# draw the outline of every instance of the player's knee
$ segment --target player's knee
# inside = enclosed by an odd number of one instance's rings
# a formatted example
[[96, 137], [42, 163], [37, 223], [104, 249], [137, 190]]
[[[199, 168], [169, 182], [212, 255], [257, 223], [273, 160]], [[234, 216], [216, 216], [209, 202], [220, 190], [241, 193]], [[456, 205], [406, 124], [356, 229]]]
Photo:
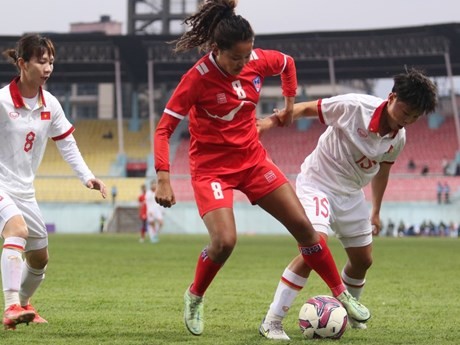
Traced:
[[372, 256], [369, 255], [369, 256], [362, 257], [360, 260], [359, 265], [361, 268], [362, 269], [367, 270], [372, 266], [373, 260]]
[[22, 216], [14, 216], [6, 222], [6, 223], [3, 230], [2, 235], [4, 238], [13, 237], [19, 237], [25, 239], [29, 238], [28, 237], [28, 229], [26, 224]]
[[213, 247], [214, 251], [221, 261], [222, 260], [226, 260], [231, 254], [236, 244], [236, 239], [232, 238], [223, 238], [218, 241], [213, 242]]

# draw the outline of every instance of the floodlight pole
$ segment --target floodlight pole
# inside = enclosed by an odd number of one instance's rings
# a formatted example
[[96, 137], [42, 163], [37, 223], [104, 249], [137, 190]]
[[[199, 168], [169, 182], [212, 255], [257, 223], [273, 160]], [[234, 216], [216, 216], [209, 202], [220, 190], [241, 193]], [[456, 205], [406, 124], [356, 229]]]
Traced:
[[452, 68], [450, 58], [449, 51], [447, 48], [444, 54], [445, 61], [447, 70], [447, 74], [450, 84], [450, 93], [453, 111], [454, 120], [456, 129], [457, 143], [457, 156], [460, 156], [460, 128], [459, 115], [457, 106], [456, 101], [455, 86], [453, 76]]
[[119, 151], [118, 153], [121, 157], [124, 153], [124, 149], [123, 126], [122, 103], [121, 77], [120, 56], [118, 46], [115, 49], [115, 63], [114, 61], [115, 69], [115, 78], [116, 100], [117, 121], [118, 137]]
[[149, 120], [150, 132], [149, 132], [151, 155], [152, 159], [154, 156], [154, 142], [155, 120], [154, 97], [154, 62], [152, 48], [150, 47], [148, 51], [148, 96], [149, 116]]

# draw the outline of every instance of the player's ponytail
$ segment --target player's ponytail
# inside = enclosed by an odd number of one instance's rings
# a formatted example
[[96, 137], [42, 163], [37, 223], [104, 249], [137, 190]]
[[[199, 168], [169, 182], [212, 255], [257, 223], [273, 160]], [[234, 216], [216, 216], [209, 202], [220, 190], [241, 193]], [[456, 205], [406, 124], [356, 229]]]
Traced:
[[250, 40], [254, 38], [254, 33], [248, 21], [239, 15], [235, 15], [236, 0], [208, 0], [203, 3], [198, 12], [184, 20], [184, 24], [190, 25], [191, 29], [183, 34], [178, 40], [174, 41], [175, 45], [174, 52], [180, 52], [187, 51], [194, 48], [197, 48], [202, 51], [206, 51], [210, 49], [211, 45], [215, 43], [218, 48], [224, 50], [229, 49], [237, 42]]
[[13, 63], [17, 67], [19, 72], [18, 59], [21, 58], [27, 62], [33, 57], [40, 58], [46, 52], [51, 56], [55, 57], [55, 47], [50, 39], [37, 34], [25, 34], [17, 43], [16, 48], [11, 48], [4, 51], [3, 55]]

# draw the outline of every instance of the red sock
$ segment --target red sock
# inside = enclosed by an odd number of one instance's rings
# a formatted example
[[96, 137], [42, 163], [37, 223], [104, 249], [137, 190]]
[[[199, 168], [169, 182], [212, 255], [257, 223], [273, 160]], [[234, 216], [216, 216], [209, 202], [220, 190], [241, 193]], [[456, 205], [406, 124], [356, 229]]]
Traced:
[[338, 272], [335, 262], [324, 238], [320, 236], [320, 242], [310, 247], [303, 247], [299, 246], [300, 253], [301, 253], [306, 264], [311, 268], [316, 271], [319, 275], [326, 283], [331, 290], [334, 297], [337, 296], [346, 289]]
[[207, 252], [207, 247], [201, 253], [198, 259], [195, 275], [194, 281], [190, 288], [191, 293], [197, 296], [203, 296], [205, 292], [220, 269], [223, 265], [214, 262], [208, 257]]

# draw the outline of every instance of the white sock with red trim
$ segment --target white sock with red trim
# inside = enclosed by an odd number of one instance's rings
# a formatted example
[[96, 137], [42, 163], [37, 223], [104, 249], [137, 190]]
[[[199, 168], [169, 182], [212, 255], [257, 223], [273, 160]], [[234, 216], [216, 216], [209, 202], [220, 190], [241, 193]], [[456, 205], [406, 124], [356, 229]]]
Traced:
[[21, 283], [22, 269], [23, 260], [22, 255], [24, 251], [26, 243], [25, 239], [18, 237], [9, 237], [4, 240], [2, 253], [1, 256], [1, 267], [2, 281], [5, 303], [5, 310], [13, 304], [19, 304], [19, 291]]
[[283, 273], [275, 293], [274, 298], [271, 304], [266, 316], [265, 321], [268, 322], [275, 320], [281, 320], [285, 317], [291, 306], [294, 300], [300, 291], [307, 283], [307, 278], [302, 277], [296, 274], [287, 268], [286, 268]]

